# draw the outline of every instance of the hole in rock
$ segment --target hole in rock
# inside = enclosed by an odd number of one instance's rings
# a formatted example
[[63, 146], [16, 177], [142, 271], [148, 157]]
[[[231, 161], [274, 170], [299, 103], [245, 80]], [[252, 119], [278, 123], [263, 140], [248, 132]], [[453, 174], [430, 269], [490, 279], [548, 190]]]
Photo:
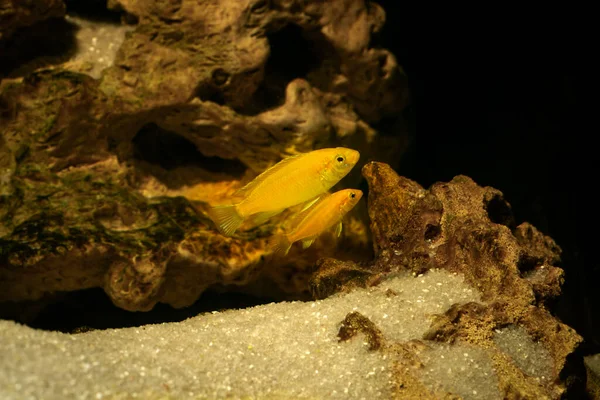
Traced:
[[89, 20], [101, 22], [109, 22], [120, 23], [121, 17], [121, 13], [107, 9], [107, 0], [65, 0], [66, 9], [68, 14], [74, 14], [78, 16]]
[[18, 77], [25, 76], [37, 69], [59, 64], [67, 61], [77, 52], [75, 35], [79, 27], [61, 18], [54, 18], [42, 21], [32, 26], [20, 28], [0, 44], [0, 75], [6, 75], [10, 77]]
[[220, 89], [211, 82], [206, 82], [198, 87], [196, 90], [196, 95], [200, 100], [213, 102], [219, 105], [225, 105], [225, 100], [223, 95]]
[[267, 35], [270, 48], [270, 54], [265, 67], [265, 77], [262, 83], [254, 95], [253, 101], [239, 112], [245, 115], [256, 115], [266, 110], [280, 106], [285, 102], [285, 93], [287, 85], [296, 78], [305, 78], [310, 71], [320, 65], [322, 59], [313, 41], [307, 39], [302, 28], [294, 24], [289, 24], [284, 27]]
[[536, 267], [543, 264], [543, 260], [539, 259], [540, 258], [530, 256], [522, 253], [517, 263], [517, 267], [521, 273], [523, 275], [532, 270]]
[[491, 199], [487, 200], [485, 204], [485, 208], [488, 214], [489, 219], [494, 223], [505, 225], [511, 229], [514, 229], [516, 225], [514, 217], [511, 209], [509, 205], [502, 197], [498, 195], [494, 195]]
[[584, 361], [584, 355], [590, 355], [585, 351], [589, 344], [584, 339], [584, 343], [578, 346], [573, 353], [566, 356], [565, 364], [559, 375], [559, 379], [564, 382], [567, 382], [567, 389], [569, 394], [569, 398], [576, 399], [590, 399], [592, 398], [586, 387], [586, 382], [587, 370]]
[[211, 172], [228, 174], [237, 177], [242, 177], [247, 167], [241, 162], [237, 160], [229, 160], [218, 157], [208, 157], [199, 152], [195, 145], [190, 141], [183, 137], [177, 134], [161, 128], [153, 123], [145, 125], [133, 138], [134, 150], [134, 158], [158, 165], [167, 170], [188, 166], [195, 166]]
[[91, 329], [102, 329], [132, 327], [167, 322], [177, 322], [206, 312], [245, 308], [269, 303], [277, 300], [270, 298], [265, 298], [234, 292], [222, 293], [210, 290], [203, 293], [193, 305], [185, 308], [177, 309], [165, 304], [157, 304], [152, 310], [145, 312], [133, 312], [127, 311], [113, 305], [102, 289], [96, 288], [65, 293], [56, 301], [42, 309], [34, 318], [29, 321], [24, 322], [29, 326], [36, 329], [60, 331], [66, 333], [75, 333]]
[[433, 241], [438, 238], [441, 233], [441, 228], [439, 225], [427, 224], [426, 229], [424, 235], [425, 240], [428, 241]]

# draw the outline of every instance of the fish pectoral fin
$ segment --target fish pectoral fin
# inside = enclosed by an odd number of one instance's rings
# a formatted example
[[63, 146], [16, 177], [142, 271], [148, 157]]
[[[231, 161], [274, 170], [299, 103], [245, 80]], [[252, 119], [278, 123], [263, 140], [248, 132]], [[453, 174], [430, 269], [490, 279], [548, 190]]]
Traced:
[[257, 213], [254, 217], [253, 215], [252, 221], [254, 225], [261, 225], [265, 223], [269, 219], [281, 213], [284, 210], [277, 210], [277, 211]]
[[310, 200], [304, 204], [302, 209], [298, 212], [301, 213], [302, 213], [307, 210], [313, 205], [318, 202], [321, 198], [323, 196], [319, 196], [315, 198], [311, 200]]
[[313, 238], [308, 238], [304, 240], [302, 240], [302, 245], [303, 249], [307, 249], [308, 248], [312, 245], [316, 238], [317, 237], [311, 237]]
[[283, 159], [279, 162], [274, 165], [263, 172], [243, 187], [237, 190], [234, 194], [234, 196], [238, 197], [244, 197], [251, 192], [262, 182], [270, 176], [284, 168], [290, 163], [301, 157], [305, 153], [301, 153], [296, 155], [290, 156]]
[[283, 234], [279, 234], [272, 237], [267, 241], [267, 247], [274, 255], [279, 256], [285, 256], [289, 251], [292, 245], [287, 236]]
[[336, 237], [340, 237], [342, 232], [342, 229], [343, 225], [341, 221], [335, 226], [334, 230]]

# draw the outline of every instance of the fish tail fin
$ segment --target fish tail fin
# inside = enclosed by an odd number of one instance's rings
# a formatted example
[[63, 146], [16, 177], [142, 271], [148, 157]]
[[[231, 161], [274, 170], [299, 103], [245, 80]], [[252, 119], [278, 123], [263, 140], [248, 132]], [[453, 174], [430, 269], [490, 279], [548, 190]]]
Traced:
[[225, 205], [223, 206], [216, 206], [210, 209], [208, 213], [220, 232], [224, 235], [231, 237], [244, 221], [244, 218], [238, 213], [236, 205]]
[[272, 236], [267, 243], [267, 247], [273, 254], [281, 256], [285, 256], [289, 251], [292, 245], [292, 244], [284, 233]]

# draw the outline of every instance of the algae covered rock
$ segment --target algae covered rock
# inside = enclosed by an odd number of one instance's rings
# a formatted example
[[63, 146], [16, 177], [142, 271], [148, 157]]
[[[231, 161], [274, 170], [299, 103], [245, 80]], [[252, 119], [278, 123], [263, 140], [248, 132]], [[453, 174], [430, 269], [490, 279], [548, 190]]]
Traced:
[[[261, 226], [246, 224], [233, 239], [221, 236], [204, 213], [209, 205], [226, 201], [232, 192], [287, 155], [330, 146], [345, 146], [360, 150], [363, 163], [370, 158], [396, 161], [408, 142], [405, 135], [383, 135], [372, 126], [385, 117], [392, 118], [407, 105], [406, 78], [390, 52], [369, 47], [370, 38], [384, 24], [384, 10], [372, 3], [346, 1], [329, 5], [323, 2], [185, 1], [171, 3], [160, 1], [112, 1], [108, 4], [132, 26], [114, 32], [117, 51], [89, 69], [82, 67], [83, 51], [99, 48], [89, 32], [94, 23], [80, 23], [75, 31], [82, 32], [72, 55], [45, 68], [11, 70], [0, 85], [0, 303], [46, 300], [56, 294], [100, 286], [117, 306], [129, 310], [150, 310], [158, 301], [178, 308], [192, 304], [204, 290], [215, 285], [241, 287], [278, 296], [308, 297], [307, 282], [313, 264], [323, 256], [343, 255], [345, 259], [366, 260], [371, 255], [365, 206], [350, 215], [342, 242], [326, 235], [307, 252], [294, 250], [287, 259], [273, 259], [265, 250], [266, 238], [281, 229], [293, 209]], [[339, 186], [356, 187], [361, 179], [359, 166]], [[298, 43], [296, 51], [281, 45], [290, 39]], [[104, 22], [98, 29], [110, 29]]]

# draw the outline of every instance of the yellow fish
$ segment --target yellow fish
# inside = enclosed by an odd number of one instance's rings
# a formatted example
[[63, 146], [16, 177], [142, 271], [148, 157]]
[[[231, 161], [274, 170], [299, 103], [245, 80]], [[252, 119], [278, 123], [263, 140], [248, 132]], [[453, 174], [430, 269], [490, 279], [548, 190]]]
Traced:
[[304, 249], [310, 247], [316, 238], [324, 231], [334, 226], [336, 235], [340, 236], [342, 229], [342, 218], [356, 205], [363, 195], [362, 191], [354, 189], [346, 189], [330, 194], [326, 194], [319, 198], [315, 204], [305, 211], [300, 213], [295, 222], [293, 230], [289, 233], [285, 234], [276, 235], [269, 241], [268, 246], [274, 253], [286, 255], [294, 242], [301, 241]]
[[360, 155], [358, 151], [342, 147], [322, 149], [287, 157], [261, 174], [233, 195], [235, 203], [231, 205], [222, 205], [213, 207], [209, 211], [209, 215], [223, 235], [232, 236], [247, 217], [255, 216], [255, 221], [264, 220], [273, 216], [288, 208], [315, 198], [326, 192], [348, 174], [359, 159]]

